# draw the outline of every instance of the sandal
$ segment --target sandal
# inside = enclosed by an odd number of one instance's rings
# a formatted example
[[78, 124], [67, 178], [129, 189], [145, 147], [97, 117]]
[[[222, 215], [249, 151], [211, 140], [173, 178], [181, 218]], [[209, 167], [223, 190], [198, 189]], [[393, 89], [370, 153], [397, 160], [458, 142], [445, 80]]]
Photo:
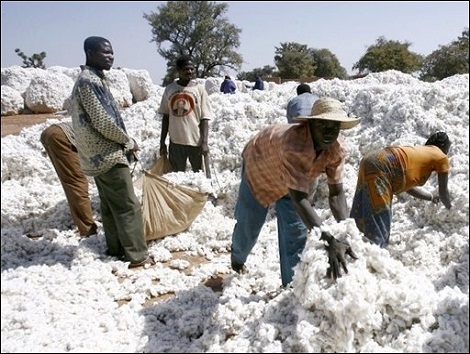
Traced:
[[129, 269], [140, 268], [138, 267], [143, 267], [145, 268], [146, 266], [151, 267], [149, 266], [154, 266], [156, 263], [153, 257], [152, 256], [148, 256], [145, 260], [140, 262], [134, 263], [130, 263], [128, 267]]

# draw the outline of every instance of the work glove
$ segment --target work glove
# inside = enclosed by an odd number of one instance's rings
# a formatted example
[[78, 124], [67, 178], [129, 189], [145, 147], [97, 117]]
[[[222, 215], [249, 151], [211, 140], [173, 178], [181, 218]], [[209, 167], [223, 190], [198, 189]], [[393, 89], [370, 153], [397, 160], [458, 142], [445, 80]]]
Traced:
[[334, 280], [341, 276], [341, 266], [346, 274], [348, 272], [345, 259], [346, 255], [348, 255], [353, 259], [357, 259], [357, 257], [353, 251], [348, 243], [344, 241], [339, 241], [334, 238], [329, 232], [322, 231], [320, 240], [325, 240], [328, 244], [326, 248], [328, 256], [329, 267], [327, 271], [327, 277], [329, 278], [333, 277]]

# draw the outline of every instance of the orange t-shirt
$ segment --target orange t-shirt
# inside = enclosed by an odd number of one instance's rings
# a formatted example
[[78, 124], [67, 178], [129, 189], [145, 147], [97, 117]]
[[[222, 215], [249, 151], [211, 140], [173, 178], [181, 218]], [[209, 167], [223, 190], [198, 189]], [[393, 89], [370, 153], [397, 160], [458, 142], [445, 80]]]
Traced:
[[445, 173], [449, 171], [450, 166], [448, 157], [439, 147], [429, 145], [425, 146], [414, 146], [389, 147], [395, 154], [400, 156], [404, 169], [405, 185], [404, 189], [405, 191], [413, 187], [424, 185], [433, 171], [440, 173]]

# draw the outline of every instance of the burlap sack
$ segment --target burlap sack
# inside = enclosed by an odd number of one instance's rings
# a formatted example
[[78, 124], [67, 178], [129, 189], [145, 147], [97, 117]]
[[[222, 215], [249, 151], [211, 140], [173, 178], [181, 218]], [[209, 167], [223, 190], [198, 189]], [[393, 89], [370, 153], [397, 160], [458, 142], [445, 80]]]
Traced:
[[204, 193], [187, 187], [176, 184], [156, 174], [149, 171], [143, 171], [143, 189], [142, 202], [145, 237], [147, 241], [162, 238], [186, 230], [192, 223], [202, 210], [208, 198], [208, 193]]

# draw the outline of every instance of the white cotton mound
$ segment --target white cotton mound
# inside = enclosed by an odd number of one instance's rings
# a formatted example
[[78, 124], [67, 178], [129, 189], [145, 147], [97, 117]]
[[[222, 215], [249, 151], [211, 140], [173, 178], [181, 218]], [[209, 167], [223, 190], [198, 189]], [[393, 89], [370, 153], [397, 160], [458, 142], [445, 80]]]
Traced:
[[[79, 241], [59, 180], [39, 141], [40, 132], [55, 119], [26, 129], [19, 135], [2, 138], [1, 254], [2, 274], [2, 352], [247, 352], [442, 352], [465, 353], [469, 351], [468, 291], [469, 287], [468, 212], [469, 178], [468, 162], [469, 92], [468, 75], [459, 75], [434, 83], [424, 83], [406, 74], [390, 71], [355, 80], [319, 80], [311, 83], [313, 93], [343, 100], [348, 110], [362, 118], [361, 124], [343, 133], [349, 149], [345, 170], [344, 186], [349, 207], [352, 202], [360, 157], [370, 150], [392, 144], [422, 145], [430, 134], [438, 130], [446, 131], [451, 139], [449, 186], [453, 207], [449, 210], [404, 194], [394, 197], [392, 230], [389, 248], [381, 249], [364, 241], [351, 218], [336, 224], [328, 207], [326, 179], [321, 178], [315, 207], [318, 214], [331, 228], [334, 235], [348, 240], [359, 259], [347, 259], [348, 272], [335, 282], [325, 278], [328, 265], [326, 253], [316, 230], [312, 231], [295, 272], [291, 289], [281, 289], [276, 218], [274, 210], [270, 210], [256, 245], [247, 259], [248, 274], [238, 275], [230, 270], [231, 235], [235, 222], [233, 214], [239, 187], [242, 149], [251, 136], [268, 124], [285, 123], [286, 103], [294, 96], [298, 83], [269, 84], [269, 91], [242, 90], [232, 96], [215, 92], [209, 95], [214, 112], [209, 139], [212, 179], [208, 180], [203, 173], [171, 173], [164, 176], [171, 181], [210, 193], [211, 197], [187, 231], [149, 243], [149, 249], [158, 262], [154, 269], [128, 270], [127, 263], [105, 256], [106, 244], [101, 226], [98, 235]], [[159, 147], [161, 120], [156, 113], [163, 91], [163, 87], [155, 86], [138, 93], [151, 96], [124, 109], [123, 116], [129, 134], [137, 140], [141, 149], [133, 177], [138, 181], [143, 170], [151, 166]], [[90, 189], [96, 217], [100, 223], [98, 193], [91, 178]], [[203, 284], [222, 278], [223, 291], [215, 292]], [[430, 192], [438, 191], [437, 179], [433, 175], [422, 188]], [[216, 88], [222, 78], [211, 78], [206, 85]], [[203, 257], [203, 263], [191, 263], [191, 257]], [[40, 234], [41, 238], [29, 239], [26, 234]], [[174, 252], [182, 252], [186, 258], [177, 258]], [[165, 296], [158, 302], [154, 302], [156, 296]], [[122, 101], [129, 103], [129, 97], [122, 96]], [[135, 187], [140, 198], [143, 191]]]

